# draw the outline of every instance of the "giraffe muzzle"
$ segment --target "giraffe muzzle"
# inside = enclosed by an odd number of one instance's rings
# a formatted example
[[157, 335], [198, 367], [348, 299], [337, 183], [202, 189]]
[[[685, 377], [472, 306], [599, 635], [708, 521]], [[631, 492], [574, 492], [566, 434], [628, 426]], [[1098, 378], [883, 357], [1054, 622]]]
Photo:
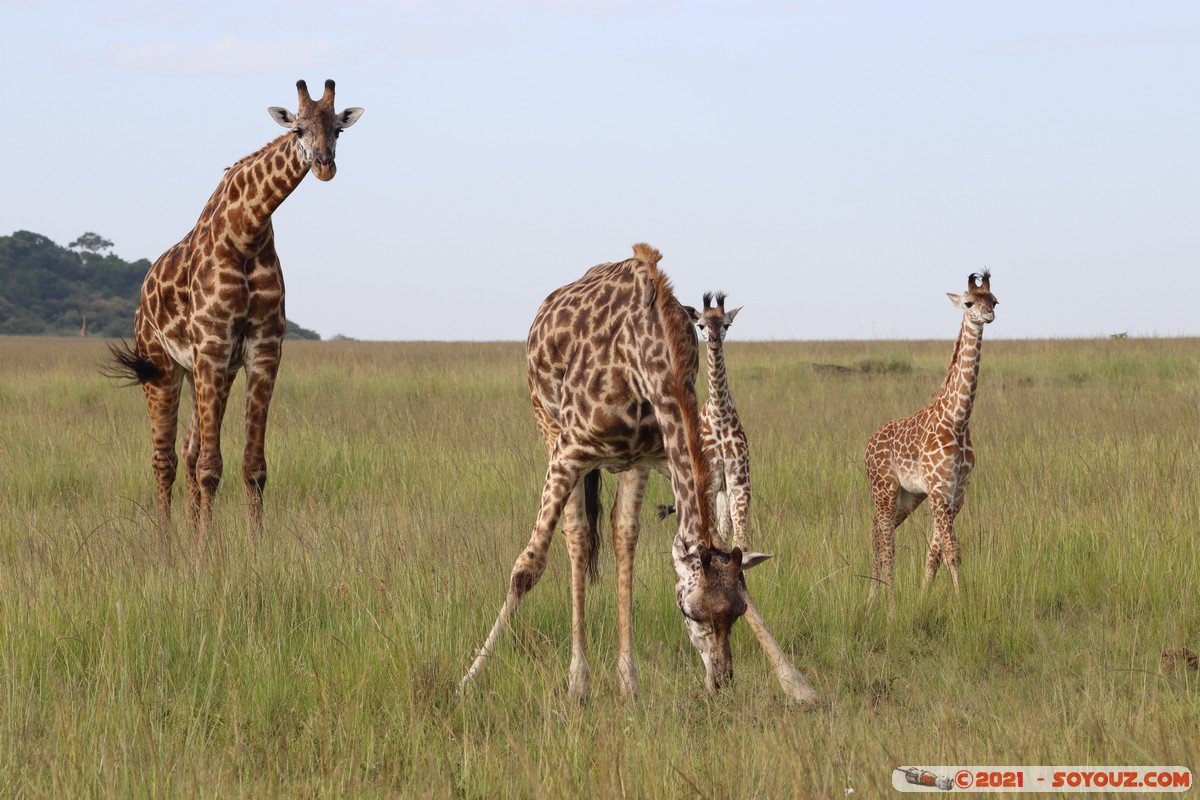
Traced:
[[312, 172], [320, 181], [328, 181], [332, 179], [336, 173], [336, 164], [332, 158], [324, 157], [318, 157], [313, 160], [311, 167]]

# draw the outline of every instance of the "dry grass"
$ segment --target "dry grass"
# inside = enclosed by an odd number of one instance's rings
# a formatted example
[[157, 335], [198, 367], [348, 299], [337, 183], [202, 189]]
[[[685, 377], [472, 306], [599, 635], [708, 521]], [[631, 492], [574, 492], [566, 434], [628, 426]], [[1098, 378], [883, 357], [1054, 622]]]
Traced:
[[[148, 428], [139, 390], [116, 388], [96, 372], [104, 347], [93, 341], [0, 339], [0, 783], [0, 795], [17, 797], [144, 796], [840, 796], [850, 785], [867, 798], [890, 792], [892, 768], [903, 763], [1196, 765], [1200, 749], [1200, 683], [1192, 670], [1160, 671], [1163, 649], [1200, 646], [1199, 348], [1194, 340], [986, 342], [973, 430], [979, 463], [960, 523], [965, 595], [956, 605], [943, 574], [923, 604], [917, 592], [931, 519], [923, 508], [898, 532], [897, 615], [865, 608], [870, 506], [861, 464], [861, 446], [877, 424], [923, 405], [944, 374], [950, 343], [728, 343], [731, 384], [754, 448], [754, 544], [779, 556], [750, 577], [768, 624], [833, 708], [806, 715], [787, 705], [744, 625], [735, 634], [736, 685], [714, 701], [703, 694], [702, 672], [673, 605], [669, 526], [645, 514], [635, 599], [642, 703], [621, 704], [615, 682], [615, 604], [610, 563], [589, 597], [593, 697], [582, 711], [566, 699], [569, 614], [564, 548], [556, 544], [547, 576], [523, 605], [514, 630], [474, 692], [460, 700], [454, 690], [501, 603], [509, 570], [531, 527], [545, 464], [526, 398], [520, 344], [289, 343], [268, 437], [267, 536], [249, 542], [239, 481], [241, 400], [230, 403], [225, 440], [226, 471], [212, 541], [198, 544], [182, 522], [166, 540], [155, 534]], [[653, 479], [649, 504], [668, 500], [665, 481]], [[813, 372], [813, 363], [851, 366], [855, 373]]]

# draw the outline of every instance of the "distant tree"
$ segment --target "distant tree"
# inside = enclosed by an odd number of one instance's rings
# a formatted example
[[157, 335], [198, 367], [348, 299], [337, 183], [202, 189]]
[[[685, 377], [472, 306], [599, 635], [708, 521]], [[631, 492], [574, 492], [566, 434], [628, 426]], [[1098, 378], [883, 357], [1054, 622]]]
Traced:
[[297, 339], [320, 340], [320, 335], [316, 332], [302, 327], [290, 320], [286, 320], [285, 339]]
[[[85, 247], [111, 247], [111, 243], [93, 233], [86, 234], [70, 245], [75, 251], [59, 245], [43, 235], [27, 231], [16, 231], [10, 236], [0, 236], [0, 335], [34, 335], [77, 336], [81, 329], [81, 315], [86, 314], [88, 336], [129, 337], [133, 332], [133, 322], [143, 280], [151, 265], [147, 259], [127, 262], [115, 255], [102, 255]], [[318, 334], [288, 321], [287, 338], [320, 338]]]
[[108, 240], [98, 234], [89, 231], [83, 234], [68, 245], [69, 249], [90, 253], [97, 254], [110, 249], [114, 246], [112, 241]]

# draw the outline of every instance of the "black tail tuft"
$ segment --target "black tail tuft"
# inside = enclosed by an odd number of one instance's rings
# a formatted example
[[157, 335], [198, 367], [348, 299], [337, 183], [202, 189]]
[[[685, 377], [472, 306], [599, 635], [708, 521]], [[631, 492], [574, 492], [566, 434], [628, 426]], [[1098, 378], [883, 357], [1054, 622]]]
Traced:
[[142, 384], [162, 377], [163, 372], [158, 366], [148, 359], [138, 355], [134, 350], [125, 340], [121, 339], [117, 342], [109, 342], [109, 348], [112, 359], [104, 365], [101, 371], [106, 377], [127, 381], [130, 386], [135, 383]]
[[594, 581], [598, 578], [599, 570], [598, 560], [600, 547], [599, 526], [600, 509], [599, 494], [601, 479], [601, 472], [597, 469], [593, 469], [584, 476], [585, 513], [588, 527], [589, 547], [587, 562], [587, 571], [590, 581]]
[[663, 520], [667, 517], [675, 513], [676, 509], [674, 505], [657, 505], [657, 516], [659, 520]]

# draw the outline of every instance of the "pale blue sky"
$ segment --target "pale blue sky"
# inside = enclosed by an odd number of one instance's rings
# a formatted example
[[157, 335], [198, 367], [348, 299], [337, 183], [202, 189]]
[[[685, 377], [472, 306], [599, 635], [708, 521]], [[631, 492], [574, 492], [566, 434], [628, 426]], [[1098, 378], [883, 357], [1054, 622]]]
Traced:
[[0, 235], [27, 228], [65, 244], [89, 229], [112, 239], [122, 258], [154, 258], [189, 230], [225, 167], [280, 133], [265, 108], [296, 105], [295, 80], [338, 81], [337, 106], [364, 106], [362, 121], [340, 138], [337, 177], [326, 185], [309, 176], [274, 217], [292, 319], [323, 334], [372, 339], [523, 339], [541, 298], [596, 263], [626, 258], [636, 240], [657, 246], [684, 302], [697, 303], [705, 290], [724, 289], [744, 310], [730, 336], [743, 339], [953, 338], [960, 316], [943, 294], [964, 289], [966, 274], [989, 266], [1001, 305], [989, 337], [1200, 334], [1200, 100], [1200, 2], [781, 2], [586, 0], [231, 2], [0, 0], [0, 68], [6, 76]]

